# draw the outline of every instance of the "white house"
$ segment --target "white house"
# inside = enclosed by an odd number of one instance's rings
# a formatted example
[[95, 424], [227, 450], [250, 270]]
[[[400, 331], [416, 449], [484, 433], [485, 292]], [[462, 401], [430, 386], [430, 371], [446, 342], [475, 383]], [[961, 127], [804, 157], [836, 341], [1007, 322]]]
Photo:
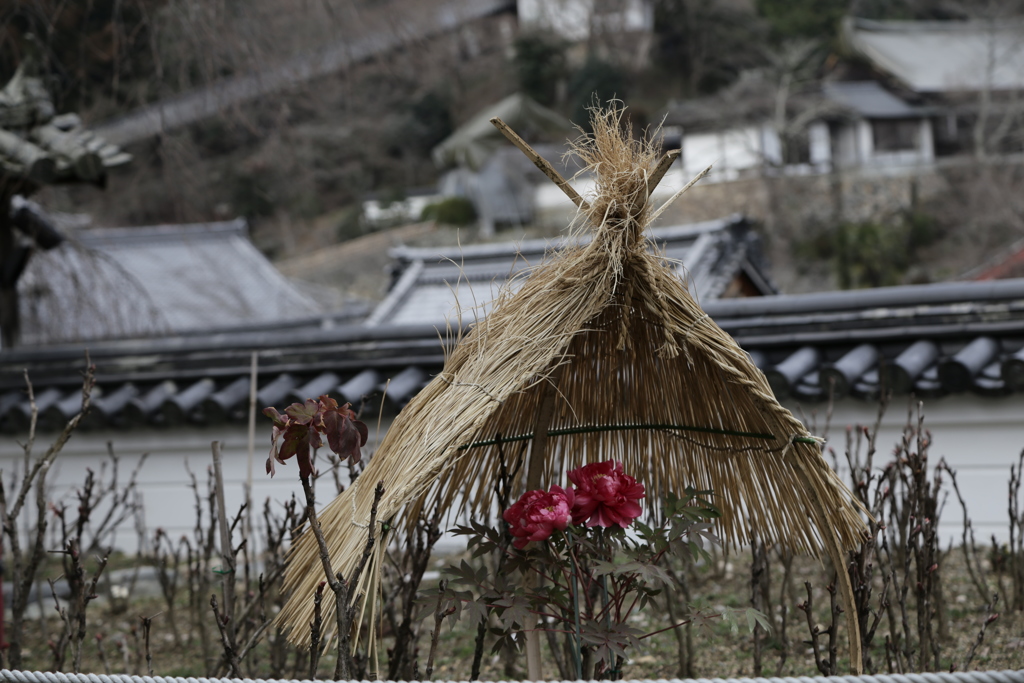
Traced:
[[[835, 81], [825, 83], [819, 91], [800, 94], [789, 99], [787, 119], [780, 124], [774, 117], [772, 94], [763, 89], [679, 103], [669, 107], [666, 116], [666, 144], [679, 144], [682, 151], [682, 171], [690, 178], [711, 164], [710, 181], [726, 181], [764, 172], [795, 174], [823, 173], [835, 169], [861, 169], [869, 172], [929, 165], [935, 158], [932, 130], [932, 108], [910, 104], [874, 81]], [[787, 133], [786, 140], [780, 132], [780, 126], [792, 126], [796, 120], [806, 120], [805, 124]]]
[[909, 104], [885, 89], [875, 81], [859, 82], [832, 82], [824, 84], [823, 89], [828, 98], [844, 107], [848, 113], [844, 119], [832, 121], [829, 127], [831, 140], [832, 162], [839, 168], [913, 166], [927, 165], [935, 159], [930, 109]]
[[[1003, 18], [964, 21], [877, 21], [849, 18], [843, 22], [842, 38], [848, 50], [870, 64], [889, 86], [932, 106], [933, 145], [937, 156], [949, 156], [967, 153], [999, 154], [1021, 152], [1020, 134], [1023, 111], [1020, 102], [1020, 93], [1024, 88], [1024, 22], [1021, 18]], [[894, 138], [911, 136], [909, 128], [901, 132], [893, 130]]]
[[650, 0], [518, 0], [516, 4], [520, 27], [551, 31], [572, 42], [586, 41], [595, 33], [617, 33], [650, 32], [654, 26], [654, 3]]

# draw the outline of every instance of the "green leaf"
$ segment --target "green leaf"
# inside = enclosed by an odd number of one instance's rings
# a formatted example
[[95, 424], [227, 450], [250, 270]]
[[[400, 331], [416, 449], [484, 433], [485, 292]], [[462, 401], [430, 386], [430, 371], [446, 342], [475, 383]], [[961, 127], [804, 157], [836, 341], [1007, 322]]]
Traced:
[[509, 629], [517, 627], [521, 629], [526, 627], [530, 624], [531, 614], [530, 605], [527, 599], [523, 596], [515, 595], [511, 595], [494, 602], [495, 607], [499, 608], [498, 617], [502, 625]]
[[746, 613], [749, 630], [753, 633], [755, 624], [760, 625], [761, 627], [766, 633], [771, 634], [772, 630], [772, 625], [767, 615], [756, 609], [752, 608], [747, 608]]

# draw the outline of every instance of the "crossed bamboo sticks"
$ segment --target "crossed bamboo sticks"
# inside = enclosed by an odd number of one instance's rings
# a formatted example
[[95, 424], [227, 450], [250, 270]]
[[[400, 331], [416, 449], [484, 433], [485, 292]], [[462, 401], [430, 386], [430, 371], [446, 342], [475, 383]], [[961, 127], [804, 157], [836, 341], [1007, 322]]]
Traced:
[[[533, 164], [555, 183], [580, 210], [586, 212], [590, 209], [589, 205], [549, 162], [540, 155], [499, 117], [492, 117], [489, 122], [530, 159]], [[663, 155], [649, 177], [647, 196], [651, 197], [671, 166], [681, 154], [681, 150], [675, 149], [667, 152]], [[712, 167], [708, 166], [669, 199], [651, 215], [650, 223], [656, 219], [677, 199], [686, 191], [709, 173]]]

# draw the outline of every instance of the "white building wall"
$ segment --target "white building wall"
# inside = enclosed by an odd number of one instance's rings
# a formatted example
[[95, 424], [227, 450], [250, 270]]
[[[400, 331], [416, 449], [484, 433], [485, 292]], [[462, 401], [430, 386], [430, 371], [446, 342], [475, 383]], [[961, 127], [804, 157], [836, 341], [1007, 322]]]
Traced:
[[809, 125], [808, 130], [810, 163], [816, 167], [829, 167], [832, 162], [831, 145], [828, 124], [819, 120]]
[[521, 27], [552, 31], [569, 41], [578, 42], [588, 40], [591, 30], [595, 28], [605, 32], [645, 32], [653, 30], [654, 13], [652, 0], [621, 0], [615, 11], [596, 13], [594, 0], [517, 0], [517, 15]]
[[[1002, 541], [1008, 540], [1007, 488], [1011, 464], [1016, 464], [1024, 445], [1024, 396], [1017, 395], [995, 399], [966, 394], [924, 401], [924, 427], [931, 431], [933, 441], [929, 453], [929, 464], [933, 467], [943, 457], [956, 472], [960, 489], [965, 498], [978, 543], [988, 543], [993, 534]], [[872, 426], [877, 416], [877, 405], [855, 399], [846, 399], [835, 404], [828, 446], [834, 448], [839, 458], [841, 476], [848, 481], [844, 455], [846, 426]], [[895, 397], [884, 417], [878, 439], [874, 464], [881, 468], [891, 459], [893, 448], [900, 440], [907, 419], [908, 401], [907, 397]], [[944, 545], [952, 539], [958, 545], [962, 528], [962, 513], [950, 487], [950, 494], [940, 519]], [[817, 434], [822, 432], [825, 419], [825, 405], [801, 406], [787, 401], [785, 405], [799, 417], [805, 416], [807, 422], [812, 422], [812, 408], [817, 410]]]
[[708, 166], [712, 166], [711, 178], [725, 180], [737, 177], [739, 172], [762, 167], [766, 154], [763, 144], [764, 128], [756, 126], [745, 127], [716, 132], [684, 134], [682, 148], [683, 168], [691, 177], [702, 171]]
[[922, 119], [920, 123], [919, 138], [919, 147], [921, 151], [920, 160], [923, 163], [929, 163], [933, 162], [935, 158], [934, 145], [934, 139], [932, 127], [932, 121], [929, 119]]
[[722, 135], [722, 152], [724, 170], [737, 171], [762, 167], [764, 159], [764, 155], [761, 143], [762, 139], [760, 127], [751, 126], [727, 131]]
[[[235, 425], [215, 428], [180, 428], [172, 430], [85, 432], [74, 435], [57, 459], [49, 479], [53, 499], [64, 500], [73, 511], [74, 491], [83, 483], [87, 467], [98, 471], [105, 460], [109, 440], [122, 458], [120, 477], [124, 482], [142, 453], [150, 454], [139, 475], [149, 537], [158, 526], [164, 529], [173, 540], [190, 533], [195, 523], [194, 500], [186, 465], [195, 472], [203, 492], [211, 460], [211, 440], [222, 442], [227, 508], [234, 513], [242, 503], [249, 469], [246, 429]], [[989, 399], [968, 394], [925, 401], [925, 427], [932, 431], [931, 466], [944, 457], [956, 472], [979, 542], [987, 542], [994, 533], [1002, 542], [1008, 538], [1007, 489], [1010, 468], [1024, 448], [1024, 396]], [[269, 423], [258, 428], [252, 474], [255, 521], [261, 523], [263, 502], [269, 497], [276, 509], [293, 495], [303, 501], [295, 462], [279, 467], [273, 480], [263, 471], [269, 445]], [[841, 477], [848, 478], [844, 455], [846, 426], [874, 425], [877, 405], [848, 398], [834, 405], [829, 444], [839, 456]], [[907, 399], [896, 398], [885, 415], [878, 440], [875, 466], [884, 467], [900, 437], [907, 413]], [[0, 438], [0, 466], [9, 492], [12, 473], [21, 469], [21, 449], [12, 437]], [[944, 540], [959, 542], [962, 520], [959, 507], [952, 494], [943, 511], [940, 527]], [[816, 433], [823, 432], [825, 406], [800, 406], [791, 403], [786, 406], [809, 423], [817, 422]], [[116, 538], [117, 546], [132, 553], [136, 547], [136, 531], [129, 521]], [[319, 502], [324, 505], [334, 497], [335, 486], [328, 473], [321, 481]], [[370, 441], [363, 453], [370, 453], [378, 438], [375, 420], [370, 420]], [[37, 447], [41, 453], [49, 443], [48, 435], [41, 435]], [[459, 539], [445, 538], [444, 547], [454, 549]], [[34, 508], [29, 509], [29, 519], [34, 519]]]
[[833, 162], [837, 168], [849, 168], [860, 164], [859, 132], [860, 128], [855, 124], [836, 124], [832, 131], [833, 138], [832, 143], [835, 152]]
[[782, 142], [777, 132], [770, 125], [764, 125], [761, 130], [761, 145], [762, 159], [765, 164], [780, 165], [783, 160]]
[[[233, 516], [245, 500], [245, 487], [249, 477], [248, 428], [231, 425], [206, 429], [193, 427], [128, 431], [93, 431], [74, 434], [58, 456], [47, 478], [51, 501], [65, 501], [72, 515], [77, 504], [73, 493], [83, 485], [88, 467], [99, 475], [103, 463], [110, 463], [106, 443], [111, 442], [120, 460], [119, 481], [123, 487], [143, 453], [149, 454], [139, 473], [137, 489], [141, 492], [146, 524], [150, 538], [154, 529], [161, 528], [175, 541], [184, 534], [190, 535], [196, 521], [194, 496], [188, 471], [195, 473], [201, 494], [205, 495], [208, 469], [212, 467], [212, 440], [220, 441], [227, 511]], [[304, 498], [294, 459], [283, 466], [279, 464], [274, 479], [265, 473], [265, 466], [270, 444], [270, 421], [260, 415], [257, 420], [256, 447], [252, 463], [252, 499], [254, 503], [254, 522], [261, 523], [264, 501], [269, 497], [278, 513], [281, 505], [295, 495], [302, 506]], [[5, 486], [9, 491], [12, 474], [22, 471], [23, 452], [13, 437], [0, 437], [0, 465]], [[116, 547], [132, 553], [137, 549], [137, 533], [130, 519], [118, 532], [114, 540]], [[328, 474], [320, 481], [318, 503], [325, 504], [335, 497], [335, 484]], [[35, 449], [37, 454], [44, 453], [54, 435], [40, 434]], [[376, 423], [369, 421], [370, 439], [363, 454], [371, 452], [376, 440]], [[30, 504], [22, 517], [35, 522], [35, 508]], [[319, 459], [319, 468], [327, 470], [326, 460]]]
[[874, 154], [874, 148], [873, 133], [871, 127], [870, 122], [864, 119], [856, 121], [855, 126], [856, 154], [855, 163], [862, 164], [869, 162], [872, 158]]
[[590, 18], [593, 11], [594, 0], [518, 0], [516, 4], [520, 27], [553, 31], [567, 40], [576, 42], [586, 40], [590, 33]]

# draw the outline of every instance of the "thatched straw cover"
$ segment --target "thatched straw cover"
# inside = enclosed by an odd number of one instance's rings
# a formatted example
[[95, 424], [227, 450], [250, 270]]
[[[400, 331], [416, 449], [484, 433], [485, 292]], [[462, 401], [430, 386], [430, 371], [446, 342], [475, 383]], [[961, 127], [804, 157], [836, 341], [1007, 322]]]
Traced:
[[[704, 313], [663, 258], [650, 252], [645, 230], [649, 217], [647, 177], [656, 160], [651, 145], [622, 134], [617, 110], [595, 115], [595, 134], [578, 141], [576, 152], [597, 173], [597, 191], [582, 217], [595, 239], [535, 269], [518, 293], [502, 295], [490, 314], [457, 343], [443, 370], [398, 416], [359, 481], [365, 485], [348, 489], [324, 509], [320, 517], [335, 568], [350, 575], [363, 550], [375, 482], [382, 480], [386, 489], [377, 519], [416, 514], [440, 498], [446, 506], [465, 497], [477, 513], [489, 509], [500, 464], [494, 438], [501, 434], [510, 471], [522, 460], [520, 487], [525, 490], [530, 469], [532, 485], [565, 484], [565, 471], [588, 462], [616, 459], [647, 488], [650, 512], [663, 494], [690, 486], [713, 490], [722, 515], [719, 532], [732, 544], [747, 543], [753, 531], [766, 541], [835, 560], [863, 538], [864, 525], [848, 491], [827, 464], [802, 423], [776, 401], [765, 378], [742, 349]], [[293, 593], [280, 616], [295, 643], [308, 645], [315, 587], [323, 579], [314, 538], [307, 532], [295, 543], [285, 584]]]

